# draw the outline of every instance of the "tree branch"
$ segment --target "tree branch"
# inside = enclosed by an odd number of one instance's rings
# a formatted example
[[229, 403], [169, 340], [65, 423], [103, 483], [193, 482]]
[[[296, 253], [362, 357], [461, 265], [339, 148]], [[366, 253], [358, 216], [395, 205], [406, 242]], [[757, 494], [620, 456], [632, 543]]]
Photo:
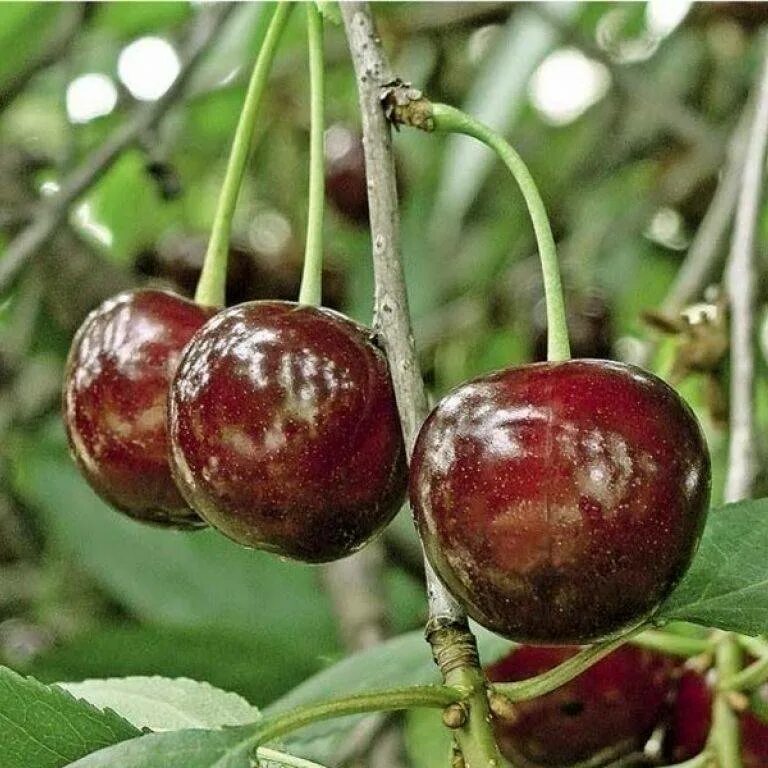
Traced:
[[765, 59], [744, 161], [726, 276], [726, 288], [729, 301], [731, 337], [730, 434], [728, 465], [725, 490], [725, 502], [733, 502], [751, 497], [756, 468], [756, 444], [754, 428], [754, 354], [756, 302], [755, 235], [760, 206], [768, 140], [768, 52]]
[[[726, 273], [726, 288], [730, 306], [731, 364], [730, 389], [730, 430], [729, 451], [724, 496], [725, 502], [735, 502], [752, 496], [757, 463], [754, 423], [755, 405], [755, 318], [757, 307], [755, 252], [755, 236], [760, 207], [768, 141], [768, 37], [763, 42], [763, 64], [747, 146]], [[719, 763], [730, 768], [742, 768], [739, 716], [732, 708], [727, 690], [718, 690], [713, 705], [713, 722], [710, 740]], [[718, 639], [716, 653], [716, 667], [721, 682], [737, 675], [742, 665], [742, 654], [734, 636], [724, 633]]]
[[386, 637], [386, 612], [382, 575], [384, 562], [383, 548], [380, 542], [374, 542], [361, 551], [351, 556], [330, 564], [323, 568], [322, 575], [324, 583], [332, 602], [334, 612], [338, 620], [344, 645], [350, 651], [360, 651], [376, 645]]
[[[405, 281], [400, 251], [398, 203], [390, 130], [379, 101], [379, 87], [393, 77], [381, 47], [367, 3], [349, 2], [341, 6], [358, 81], [367, 177], [377, 182], [369, 184], [368, 191], [375, 285], [374, 316], [373, 325], [387, 353], [407, 449], [409, 456], [422, 422], [428, 413], [428, 404], [412, 334]], [[457, 624], [467, 624], [463, 610], [446, 591], [427, 563], [427, 582], [430, 604], [430, 618]]]
[[685, 259], [663, 302], [662, 309], [669, 314], [676, 314], [691, 302], [700, 296], [721, 260], [722, 246], [733, 216], [741, 180], [747, 143], [747, 136], [752, 114], [750, 110], [745, 110], [729, 144], [726, 163], [711, 202], [690, 245]]
[[108, 171], [124, 150], [136, 142], [142, 134], [156, 124], [183, 93], [191, 75], [214, 40], [219, 29], [233, 9], [232, 3], [220, 7], [201, 9], [184, 46], [180, 73], [166, 93], [154, 103], [137, 107], [132, 116], [118, 128], [64, 180], [57, 194], [40, 204], [34, 220], [9, 243], [0, 261], [0, 294], [7, 290], [22, 268], [47, 242], [66, 218], [71, 205]]
[[67, 52], [81, 28], [85, 13], [86, 3], [76, 3], [63, 7], [54, 32], [37, 55], [27, 60], [25, 68], [16, 73], [5, 81], [0, 88], [0, 111], [10, 105], [36, 75], [53, 64]]
[[[407, 449], [410, 455], [418, 430], [428, 411], [428, 404], [415, 349], [400, 251], [398, 206], [390, 128], [385, 118], [380, 101], [380, 87], [393, 78], [382, 48], [368, 3], [346, 2], [340, 5], [356, 76], [362, 120], [375, 283], [374, 326], [387, 353]], [[469, 630], [465, 612], [438, 580], [429, 563], [425, 562], [429, 610], [427, 636], [445, 680], [473, 691], [469, 700], [469, 717], [466, 725], [454, 732], [466, 763], [474, 768], [483, 768], [500, 765], [501, 759], [491, 733], [485, 681], [480, 670], [475, 639]]]

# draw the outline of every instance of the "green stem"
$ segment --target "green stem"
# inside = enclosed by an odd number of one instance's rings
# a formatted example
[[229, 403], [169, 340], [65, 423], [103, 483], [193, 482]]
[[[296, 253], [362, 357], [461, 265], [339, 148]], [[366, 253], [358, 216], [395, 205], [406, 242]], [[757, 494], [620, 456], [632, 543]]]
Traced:
[[338, 699], [325, 701], [297, 708], [268, 718], [259, 723], [253, 738], [251, 747], [255, 748], [315, 722], [345, 716], [373, 712], [394, 711], [415, 708], [442, 708], [462, 700], [466, 694], [460, 690], [451, 686], [416, 686], [358, 694]]
[[[729, 700], [727, 691], [719, 690], [714, 697], [713, 710], [713, 723], [709, 738], [720, 768], [742, 768], [740, 725], [738, 715], [733, 709]], [[732, 635], [725, 634], [717, 641], [716, 652], [716, 664], [720, 680], [726, 680], [736, 675], [741, 668], [742, 654], [739, 646]]]
[[666, 768], [710, 768], [712, 765], [712, 755], [707, 752], [703, 752], [698, 755], [686, 761], [669, 766]]
[[470, 692], [465, 700], [468, 717], [465, 725], [455, 731], [454, 734], [465, 764], [468, 768], [490, 768], [502, 766], [502, 759], [491, 728], [489, 727], [490, 717], [487, 695], [487, 684], [481, 668], [465, 665], [448, 672], [445, 679], [447, 685]]
[[534, 677], [519, 682], [494, 684], [494, 688], [512, 701], [521, 701], [536, 698], [555, 690], [579, 675], [637, 635], [642, 631], [642, 627], [638, 627], [625, 635], [587, 647], [555, 668]]
[[749, 654], [757, 658], [762, 658], [768, 656], [768, 643], [763, 637], [753, 637], [741, 635], [737, 635], [736, 639], [740, 646]]
[[323, 53], [323, 19], [314, 1], [306, 3], [308, 36], [311, 102], [309, 193], [307, 230], [304, 263], [298, 303], [316, 306], [321, 305], [322, 293], [323, 232], [324, 204], [324, 76]]
[[236, 130], [217, 207], [203, 267], [196, 290], [195, 299], [199, 304], [223, 308], [225, 302], [226, 273], [232, 221], [248, 158], [258, 110], [280, 38], [284, 30], [292, 7], [292, 3], [282, 0], [276, 7], [253, 70]]
[[631, 640], [631, 644], [644, 648], [686, 658], [696, 656], [707, 653], [713, 650], [713, 646], [709, 640], [692, 637], [688, 637], [658, 630], [646, 630]]
[[495, 151], [513, 175], [523, 195], [531, 217], [538, 246], [542, 269], [547, 311], [548, 333], [548, 360], [553, 361], [570, 359], [570, 352], [563, 294], [555, 243], [544, 204], [534, 180], [528, 169], [516, 151], [496, 132], [459, 110], [447, 105], [437, 103], [432, 105], [433, 130], [468, 135], [482, 142]]
[[761, 658], [750, 665], [731, 676], [723, 679], [720, 683], [720, 687], [724, 690], [735, 690], [748, 691], [753, 690], [761, 686], [768, 678], [768, 656]]

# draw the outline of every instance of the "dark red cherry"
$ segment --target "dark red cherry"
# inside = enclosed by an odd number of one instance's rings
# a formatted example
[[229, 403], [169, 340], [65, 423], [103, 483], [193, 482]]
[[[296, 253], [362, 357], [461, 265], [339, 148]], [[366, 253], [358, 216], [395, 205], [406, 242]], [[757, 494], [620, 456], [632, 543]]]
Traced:
[[184, 346], [213, 312], [171, 293], [150, 290], [123, 293], [105, 302], [88, 316], [76, 334], [69, 355], [64, 381], [63, 412], [72, 454], [89, 483], [109, 503], [134, 518], [153, 523], [184, 528], [200, 526], [204, 524], [182, 499], [171, 476], [167, 455], [166, 416], [168, 387]]
[[197, 333], [185, 351], [171, 388], [169, 419], [173, 471], [182, 493], [203, 518], [238, 543], [312, 563], [340, 558], [361, 547], [392, 519], [402, 502], [406, 483], [405, 457], [396, 405], [385, 356], [371, 341], [370, 331], [333, 311], [285, 302], [250, 302], [221, 312]]
[[[712, 723], [712, 691], [705, 677], [693, 670], [688, 670], [680, 677], [674, 707], [664, 741], [664, 754], [671, 761], [677, 763], [691, 759], [701, 753], [706, 745]], [[749, 712], [745, 712], [740, 716], [743, 768], [768, 768], [768, 724]]]
[[477, 622], [511, 639], [536, 643], [585, 643], [617, 633], [646, 619], [679, 581], [693, 557], [706, 516], [710, 485], [710, 462], [707, 447], [695, 417], [676, 392], [657, 377], [629, 365], [600, 361], [576, 360], [512, 368], [481, 377], [456, 388], [436, 406], [419, 433], [411, 466], [410, 496], [429, 559], [439, 576]]
[[[595, 760], [598, 755], [605, 756], [606, 763], [629, 753], [640, 750], [664, 716], [667, 702], [671, 694], [676, 664], [669, 657], [630, 646], [623, 646], [580, 675], [551, 693], [535, 699], [515, 704], [517, 716], [513, 722], [494, 720], [494, 729], [501, 752], [518, 768], [564, 766]], [[491, 682], [516, 682], [538, 675], [560, 664], [579, 650], [574, 647], [546, 647], [522, 646], [486, 670]]]

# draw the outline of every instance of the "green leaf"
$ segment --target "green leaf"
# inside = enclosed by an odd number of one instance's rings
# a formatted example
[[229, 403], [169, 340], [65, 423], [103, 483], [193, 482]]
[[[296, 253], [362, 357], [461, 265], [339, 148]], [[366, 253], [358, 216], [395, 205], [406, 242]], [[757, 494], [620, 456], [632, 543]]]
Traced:
[[216, 687], [236, 692], [257, 705], [266, 705], [315, 673], [321, 661], [293, 651], [295, 640], [286, 641], [285, 637], [215, 628], [179, 628], [123, 625], [93, 628], [71, 640], [61, 641], [53, 648], [33, 658], [21, 671], [47, 683], [64, 679], [75, 680], [114, 677], [127, 677], [147, 674], [174, 678], [183, 677], [207, 681]]
[[407, 713], [405, 721], [405, 744], [412, 768], [444, 768], [451, 765], [453, 739], [450, 732], [444, 725], [439, 711], [430, 709], [414, 709]]
[[319, 12], [323, 16], [324, 20], [338, 26], [342, 24], [342, 19], [340, 9], [337, 2], [334, 0], [315, 0]]
[[[71, 764], [68, 768], [168, 768], [254, 768], [250, 756], [250, 746], [254, 731], [252, 726], [241, 726], [217, 731], [205, 730], [188, 730], [146, 735], [96, 752]], [[259, 768], [282, 766], [289, 768], [323, 768], [319, 765], [274, 749], [259, 749]]]
[[314, 665], [337, 652], [335, 628], [325, 594], [318, 589], [317, 572], [308, 566], [282, 562], [276, 557], [238, 547], [213, 530], [188, 534], [151, 528], [125, 518], [100, 501], [81, 478], [67, 453], [58, 420], [52, 433], [27, 434], [15, 441], [13, 453], [15, 489], [29, 506], [40, 513], [42, 526], [54, 551], [73, 559], [112, 597], [138, 617], [155, 624], [179, 628], [203, 628], [247, 632], [266, 642], [291, 636], [291, 644], [285, 644], [284, 666], [294, 662], [306, 670], [306, 660], [314, 660]]
[[677, 619], [750, 635], [761, 634], [768, 628], [768, 499], [759, 499], [728, 505], [711, 511], [699, 550], [690, 570], [683, 581], [661, 608], [658, 617], [665, 619]]
[[216, 731], [204, 730], [188, 730], [146, 735], [93, 753], [71, 764], [69, 768], [175, 768], [243, 768], [251, 768], [252, 764], [249, 758], [250, 745], [253, 729], [243, 726], [236, 728]]
[[[238, 695], [218, 689], [206, 683], [185, 679], [172, 679], [156, 677], [132, 677], [59, 684], [64, 689], [96, 706], [113, 710], [137, 727], [154, 731], [185, 731], [197, 729], [206, 731], [206, 735], [196, 738], [183, 734], [180, 740], [175, 739], [149, 740], [152, 751], [159, 757], [165, 757], [167, 752], [178, 752], [179, 744], [186, 745], [190, 741], [201, 745], [203, 754], [213, 754], [215, 760], [232, 759], [239, 766], [243, 753], [240, 732], [227, 733], [223, 742], [211, 729], [252, 724], [261, 717], [259, 711]], [[259, 748], [260, 765], [264, 768], [275, 766], [289, 766], [295, 768], [323, 768], [318, 765], [275, 749]], [[101, 765], [101, 760], [119, 760], [122, 766], [129, 755], [142, 754], [151, 755], [143, 738], [140, 744], [131, 744], [123, 748], [108, 750], [108, 757], [95, 755], [90, 759]]]
[[46, 686], [31, 678], [25, 678], [6, 668], [0, 667], [0, 761], [2, 768], [55, 768], [62, 767], [93, 751], [138, 736], [139, 730], [115, 713], [99, 709], [84, 701], [77, 700], [68, 693], [54, 686]]
[[132, 677], [101, 680], [89, 680], [77, 683], [59, 683], [60, 687], [100, 708], [110, 708], [138, 728], [155, 731], [180, 730], [191, 728], [219, 728], [225, 726], [244, 725], [256, 721], [261, 716], [258, 710], [237, 694], [223, 691], [206, 683], [183, 678], [173, 679], [158, 677]]

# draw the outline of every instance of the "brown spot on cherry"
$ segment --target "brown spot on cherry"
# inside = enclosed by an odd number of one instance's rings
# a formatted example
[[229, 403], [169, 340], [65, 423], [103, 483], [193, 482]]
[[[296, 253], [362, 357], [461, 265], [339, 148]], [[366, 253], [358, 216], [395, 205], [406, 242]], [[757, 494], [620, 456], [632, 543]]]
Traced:
[[446, 396], [431, 413], [418, 436], [411, 466], [410, 495], [428, 556], [439, 577], [479, 623], [510, 639], [537, 643], [585, 643], [616, 634], [646, 619], [675, 586], [691, 562], [706, 516], [710, 486], [710, 459], [697, 419], [673, 389], [656, 377], [632, 366], [601, 361], [574, 360], [566, 362], [536, 364], [502, 371], [470, 381]]

